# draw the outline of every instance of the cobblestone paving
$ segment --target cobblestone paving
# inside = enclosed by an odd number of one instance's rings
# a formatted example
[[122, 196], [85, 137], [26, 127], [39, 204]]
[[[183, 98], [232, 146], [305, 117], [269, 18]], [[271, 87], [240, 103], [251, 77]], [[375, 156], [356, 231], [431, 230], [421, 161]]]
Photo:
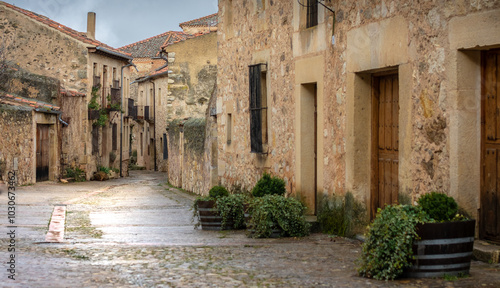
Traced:
[[[152, 175], [146, 173], [136, 175], [127, 180], [122, 179], [110, 181], [108, 185], [118, 185], [108, 189], [103, 189], [103, 183], [85, 183], [81, 185], [65, 186], [51, 184], [23, 188], [25, 195], [19, 217], [25, 217], [23, 227], [19, 228], [16, 246], [16, 281], [7, 279], [6, 266], [8, 241], [5, 237], [0, 237], [0, 261], [4, 264], [1, 274], [0, 287], [500, 287], [500, 266], [473, 261], [470, 277], [450, 281], [439, 279], [402, 279], [395, 281], [378, 281], [357, 276], [356, 263], [361, 251], [361, 245], [359, 241], [316, 234], [304, 238], [270, 239], [255, 239], [247, 238], [244, 231], [227, 231], [219, 232], [194, 230], [190, 220], [190, 206], [193, 196], [160, 184], [164, 179], [157, 173]], [[66, 242], [61, 244], [42, 242], [46, 233], [52, 205], [67, 201], [68, 206]], [[1, 225], [2, 234], [6, 235], [6, 225]], [[0, 215], [5, 215], [5, 207], [0, 207]]]

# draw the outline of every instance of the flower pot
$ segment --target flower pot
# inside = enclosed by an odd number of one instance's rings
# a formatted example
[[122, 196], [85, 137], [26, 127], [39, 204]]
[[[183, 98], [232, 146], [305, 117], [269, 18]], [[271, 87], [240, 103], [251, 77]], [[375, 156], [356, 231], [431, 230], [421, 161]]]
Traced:
[[442, 277], [445, 275], [456, 276], [469, 274], [471, 258], [473, 250], [475, 229], [475, 220], [438, 223], [426, 223], [417, 225], [417, 232], [420, 238], [419, 240], [413, 243], [413, 253], [415, 257], [410, 268], [406, 269], [404, 275], [406, 277], [419, 278]]
[[224, 230], [230, 230], [233, 225], [232, 221], [228, 221], [225, 227], [222, 227], [222, 218], [215, 207], [215, 201], [211, 200], [207, 201], [197, 201], [199, 217], [202, 229], [203, 230], [213, 230], [217, 231]]

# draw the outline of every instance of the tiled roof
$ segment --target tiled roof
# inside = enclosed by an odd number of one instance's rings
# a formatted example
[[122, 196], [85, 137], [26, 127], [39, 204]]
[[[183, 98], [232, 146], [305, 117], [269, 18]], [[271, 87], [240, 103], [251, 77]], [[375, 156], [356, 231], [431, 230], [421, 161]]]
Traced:
[[128, 57], [130, 54], [125, 53], [107, 45], [101, 42], [90, 38], [83, 32], [79, 32], [61, 24], [52, 20], [45, 16], [26, 10], [2, 1], [0, 1], [0, 5], [4, 6], [27, 16], [37, 21], [61, 32], [79, 41], [96, 46], [97, 47], [102, 47], [114, 52], [121, 54]]
[[135, 82], [143, 82], [149, 79], [152, 79], [163, 76], [167, 76], [168, 74], [168, 66], [166, 66], [158, 70], [154, 71], [147, 75], [136, 79]]
[[44, 109], [48, 111], [52, 110], [53, 111], [59, 111], [60, 107], [41, 101], [35, 99], [16, 96], [7, 93], [1, 92], [0, 93], [0, 103], [6, 104], [14, 106], [22, 106], [27, 107], [33, 109]]
[[175, 41], [171, 41], [162, 46], [161, 45], [161, 50], [162, 49], [170, 45], [171, 45], [188, 40], [194, 38], [204, 35], [209, 34], [214, 32], [212, 31], [210, 32], [201, 32], [194, 34], [185, 34], [188, 36], [184, 39], [180, 39]]
[[219, 14], [216, 13], [200, 18], [181, 23], [178, 25], [182, 28], [185, 26], [197, 27], [210, 26], [217, 26], [218, 24], [218, 15]]
[[69, 97], [84, 97], [87, 95], [84, 93], [82, 93], [74, 90], [66, 89], [62, 87], [61, 87], [60, 91], [61, 95]]
[[192, 36], [183, 32], [170, 31], [146, 39], [141, 41], [130, 44], [118, 49], [121, 51], [129, 53], [135, 58], [145, 58], [154, 57], [158, 56], [161, 50], [161, 47], [174, 43], [185, 40], [194, 36]]

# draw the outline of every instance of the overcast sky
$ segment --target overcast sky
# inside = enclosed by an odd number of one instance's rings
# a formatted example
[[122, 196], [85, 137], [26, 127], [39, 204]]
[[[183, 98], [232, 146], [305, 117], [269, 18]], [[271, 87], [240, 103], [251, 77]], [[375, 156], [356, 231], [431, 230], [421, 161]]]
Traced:
[[53, 20], [78, 31], [86, 32], [87, 11], [96, 12], [96, 39], [113, 47], [117, 48], [169, 31], [181, 31], [180, 23], [212, 14], [217, 12], [217, 0], [4, 0], [4, 1], [19, 7], [48, 17]]

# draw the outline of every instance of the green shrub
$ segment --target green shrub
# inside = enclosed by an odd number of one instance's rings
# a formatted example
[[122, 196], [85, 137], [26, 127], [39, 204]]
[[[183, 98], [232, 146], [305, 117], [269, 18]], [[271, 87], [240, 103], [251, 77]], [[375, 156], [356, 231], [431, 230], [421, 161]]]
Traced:
[[344, 196], [340, 196], [334, 195], [330, 196], [324, 195], [323, 199], [320, 202], [318, 214], [318, 221], [323, 233], [331, 234], [343, 237], [354, 237], [358, 229], [366, 224], [366, 209], [362, 203], [356, 200], [351, 192], [347, 192]]
[[244, 206], [248, 201], [248, 197], [243, 194], [232, 194], [217, 198], [216, 203], [216, 207], [219, 213], [222, 218], [222, 227], [227, 227], [227, 223], [233, 222], [233, 229], [239, 229], [244, 228], [245, 224], [244, 210]]
[[261, 197], [265, 195], [284, 195], [286, 191], [285, 185], [285, 181], [281, 178], [274, 176], [272, 178], [270, 174], [264, 173], [261, 179], [257, 182], [255, 186], [252, 190], [252, 195], [255, 197]]
[[369, 227], [366, 240], [363, 246], [362, 255], [360, 261], [362, 266], [357, 270], [361, 276], [370, 277], [381, 280], [392, 280], [398, 277], [403, 273], [403, 269], [411, 265], [410, 261], [413, 256], [412, 245], [414, 240], [419, 238], [416, 229], [417, 223], [422, 223], [429, 220], [427, 215], [419, 206], [401, 205], [388, 205], [382, 210], [379, 209], [376, 217], [373, 222]]
[[105, 174], [110, 174], [111, 170], [111, 168], [102, 166], [98, 166], [98, 169], [96, 170], [101, 171], [107, 173]]
[[73, 167], [75, 168], [66, 168], [66, 178], [73, 178], [75, 182], [81, 182], [86, 181], [85, 173], [86, 172], [81, 169], [77, 167]]
[[229, 193], [225, 187], [221, 186], [213, 186], [209, 191], [209, 197], [217, 199], [217, 198], [227, 196], [229, 195]]
[[455, 200], [443, 193], [431, 192], [432, 193], [425, 194], [419, 198], [418, 203], [421, 208], [431, 218], [438, 222], [451, 221], [457, 214], [458, 210], [458, 206]]
[[274, 229], [281, 229], [281, 236], [301, 237], [309, 234], [309, 223], [306, 222], [304, 215], [306, 208], [301, 202], [294, 198], [288, 198], [278, 195], [264, 195], [266, 196], [253, 198], [250, 205], [249, 210], [251, 217], [249, 228], [252, 232], [251, 237], [260, 238], [270, 237]]

